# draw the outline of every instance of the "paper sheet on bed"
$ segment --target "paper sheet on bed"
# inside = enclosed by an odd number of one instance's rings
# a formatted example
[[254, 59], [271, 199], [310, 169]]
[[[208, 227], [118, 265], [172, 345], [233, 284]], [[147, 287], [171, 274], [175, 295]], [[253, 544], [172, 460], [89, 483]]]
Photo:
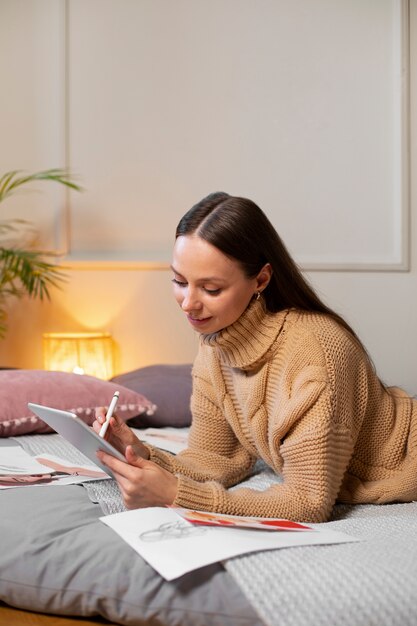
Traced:
[[194, 525], [177, 514], [174, 509], [155, 507], [124, 512], [99, 518], [111, 528], [152, 566], [165, 580], [172, 580], [198, 568], [236, 556], [252, 552], [309, 545], [343, 543], [358, 541], [355, 537], [310, 525], [309, 532], [278, 531]]
[[156, 428], [149, 428], [143, 429], [132, 429], [138, 437], [138, 438], [151, 445], [176, 454], [187, 447], [189, 429], [188, 427], [182, 428], [164, 427]]
[[2, 446], [0, 450], [0, 475], [20, 474], [37, 474], [49, 472], [49, 469], [39, 463], [34, 457], [30, 455], [19, 446], [14, 445], [12, 446]]
[[1, 446], [0, 451], [0, 489], [7, 489], [19, 487], [72, 484], [76, 484], [91, 480], [100, 480], [110, 477], [93, 464], [81, 463], [77, 464], [57, 456], [45, 453], [36, 456], [32, 456], [19, 446]]

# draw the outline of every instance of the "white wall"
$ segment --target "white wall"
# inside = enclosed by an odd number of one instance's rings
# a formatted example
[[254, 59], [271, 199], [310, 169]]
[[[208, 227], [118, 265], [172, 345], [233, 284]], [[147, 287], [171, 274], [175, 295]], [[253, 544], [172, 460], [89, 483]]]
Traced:
[[[163, 265], [169, 258], [174, 227], [182, 213], [205, 194], [217, 188], [253, 198], [266, 211], [327, 303], [345, 316], [361, 336], [385, 381], [417, 392], [417, 330], [414, 311], [417, 305], [417, 269], [413, 253], [417, 244], [415, 187], [416, 169], [417, 1], [410, 0], [410, 69], [411, 125], [403, 109], [404, 84], [401, 16], [407, 15], [408, 3], [394, 0], [345, 0], [338, 2], [299, 0], [292, 2], [237, 0], [192, 1], [185, 0], [0, 0], [0, 62], [7, 89], [0, 103], [0, 134], [4, 149], [0, 151], [0, 171], [16, 168], [37, 169], [69, 163], [87, 189], [82, 195], [53, 192], [17, 199], [8, 212], [27, 212], [40, 224], [45, 243], [56, 250], [67, 246], [68, 284], [48, 303], [12, 302], [9, 335], [0, 345], [0, 363], [22, 367], [41, 367], [41, 332], [105, 328], [113, 334], [118, 346], [118, 371], [125, 371], [148, 363], [192, 361], [196, 348], [196, 338], [171, 298], [170, 274]], [[411, 203], [407, 196], [408, 145], [411, 150]], [[141, 261], [156, 261], [159, 269], [147, 269]]]

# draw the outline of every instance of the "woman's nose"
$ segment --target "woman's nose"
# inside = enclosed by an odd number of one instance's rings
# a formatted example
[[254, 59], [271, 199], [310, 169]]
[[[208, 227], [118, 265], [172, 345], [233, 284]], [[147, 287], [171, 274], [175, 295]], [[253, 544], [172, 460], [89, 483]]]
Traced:
[[201, 308], [201, 304], [199, 301], [195, 290], [188, 288], [185, 293], [183, 300], [181, 304], [181, 308], [186, 312], [193, 311], [197, 309]]

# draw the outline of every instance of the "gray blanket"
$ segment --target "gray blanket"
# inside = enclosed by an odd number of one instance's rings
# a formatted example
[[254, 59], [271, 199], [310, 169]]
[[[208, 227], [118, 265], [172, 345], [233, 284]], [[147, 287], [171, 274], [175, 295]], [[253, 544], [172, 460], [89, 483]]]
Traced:
[[[222, 564], [238, 584], [264, 622], [269, 626], [404, 626], [416, 626], [417, 620], [417, 502], [404, 504], [353, 506], [335, 505], [331, 521], [324, 526], [364, 539], [360, 542], [325, 546], [310, 546], [255, 553], [227, 560]], [[109, 480], [84, 484], [92, 501], [99, 502], [105, 514], [125, 510], [115, 481]], [[245, 484], [256, 489], [263, 489], [281, 479], [259, 463], [254, 474]], [[57, 436], [48, 439], [55, 444], [54, 454], [63, 453], [68, 445]], [[36, 445], [36, 437], [18, 438], [33, 455]]]
[[[417, 502], [404, 504], [347, 506], [335, 505], [331, 521], [322, 526], [361, 538], [361, 542], [323, 546], [310, 546], [257, 553], [231, 559], [224, 563], [226, 569], [238, 583], [260, 616], [268, 626], [312, 626], [415, 626], [417, 622]], [[265, 470], [247, 482], [257, 488], [265, 488], [276, 480], [271, 471]]]

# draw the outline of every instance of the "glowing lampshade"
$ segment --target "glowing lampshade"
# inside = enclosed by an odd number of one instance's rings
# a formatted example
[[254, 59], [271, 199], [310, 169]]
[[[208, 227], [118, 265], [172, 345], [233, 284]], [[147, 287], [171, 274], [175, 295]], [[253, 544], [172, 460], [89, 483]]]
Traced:
[[44, 369], [51, 370], [69, 372], [92, 375], [102, 379], [110, 379], [114, 373], [114, 345], [110, 333], [88, 332], [86, 333], [43, 333], [43, 351]]

